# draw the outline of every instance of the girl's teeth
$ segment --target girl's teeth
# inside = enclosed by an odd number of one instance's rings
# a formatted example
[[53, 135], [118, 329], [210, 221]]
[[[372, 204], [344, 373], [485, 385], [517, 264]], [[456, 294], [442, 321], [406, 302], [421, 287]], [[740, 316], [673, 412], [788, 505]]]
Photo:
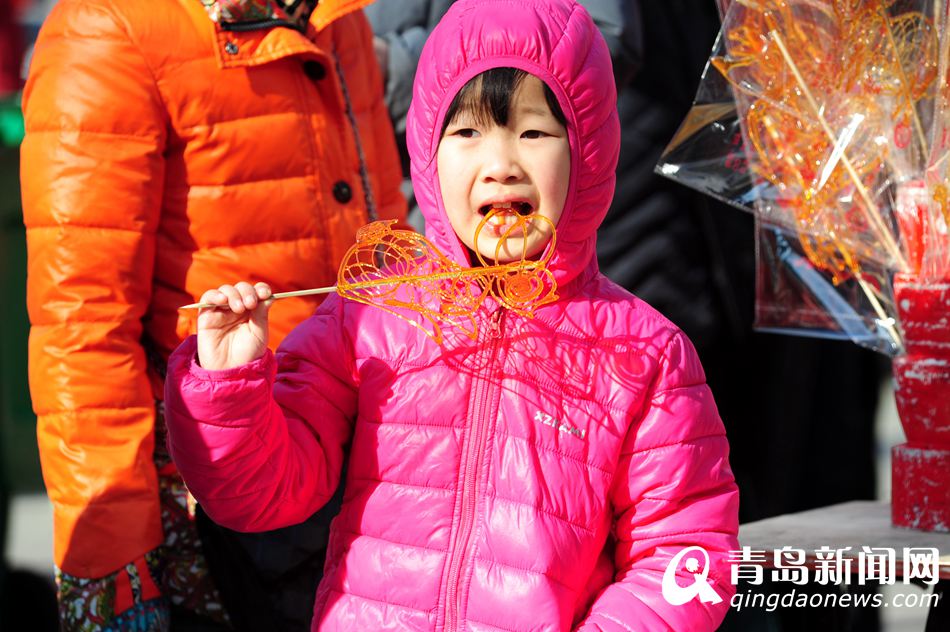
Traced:
[[497, 225], [514, 224], [517, 220], [517, 215], [513, 213], [499, 213], [490, 217], [488, 220], [489, 224]]
[[481, 207], [488, 209], [481, 214], [489, 216], [488, 223], [494, 226], [499, 227], [507, 226], [515, 224], [521, 216], [525, 215], [525, 208], [527, 205], [523, 203], [515, 203], [517, 206], [510, 202], [494, 203], [487, 207]]

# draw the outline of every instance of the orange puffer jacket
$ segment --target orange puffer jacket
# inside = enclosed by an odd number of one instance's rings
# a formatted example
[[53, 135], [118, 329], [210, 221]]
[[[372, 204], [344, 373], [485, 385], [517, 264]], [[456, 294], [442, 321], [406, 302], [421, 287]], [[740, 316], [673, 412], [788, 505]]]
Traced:
[[[399, 191], [400, 169], [368, 25], [360, 10], [369, 0], [321, 0], [305, 34], [283, 27], [228, 31], [211, 20], [199, 0], [61, 0], [46, 20], [37, 42], [24, 98], [26, 136], [22, 146], [22, 193], [28, 245], [28, 308], [33, 327], [30, 336], [30, 379], [44, 479], [54, 508], [55, 563], [67, 573], [82, 577], [104, 577], [162, 542], [156, 470], [153, 461], [155, 406], [164, 359], [194, 327], [193, 316], [176, 310], [210, 288], [244, 278], [269, 282], [276, 292], [333, 284], [337, 265], [359, 227], [374, 218], [403, 218], [406, 205]], [[279, 301], [271, 315], [271, 343], [276, 346], [291, 328], [314, 311], [317, 299]]]

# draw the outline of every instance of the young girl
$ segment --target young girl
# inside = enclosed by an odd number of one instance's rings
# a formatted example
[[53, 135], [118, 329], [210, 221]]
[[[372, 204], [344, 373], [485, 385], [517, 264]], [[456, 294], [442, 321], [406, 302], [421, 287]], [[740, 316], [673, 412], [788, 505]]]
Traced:
[[[200, 313], [198, 333], [170, 358], [165, 407], [172, 453], [192, 492], [213, 519], [235, 530], [260, 531], [300, 522], [328, 501], [338, 485], [346, 458], [345, 501], [331, 529], [324, 576], [314, 606], [313, 630], [544, 630], [715, 630], [733, 594], [726, 557], [736, 546], [738, 494], [727, 461], [727, 440], [695, 352], [676, 326], [601, 275], [594, 256], [595, 233], [612, 196], [619, 137], [611, 67], [606, 45], [586, 12], [572, 0], [463, 0], [454, 4], [426, 44], [416, 80], [408, 130], [414, 181], [430, 241], [463, 266], [495, 257], [498, 238], [521, 212], [543, 215], [558, 227], [555, 241], [542, 221], [500, 249], [499, 261], [548, 255], [559, 298], [524, 318], [489, 299], [479, 308], [477, 340], [449, 331], [439, 346], [408, 322], [376, 308], [332, 296], [285, 340], [275, 357], [266, 347], [268, 286], [242, 283], [207, 292], [201, 300], [222, 306]], [[475, 243], [475, 229], [492, 208], [496, 212]]]

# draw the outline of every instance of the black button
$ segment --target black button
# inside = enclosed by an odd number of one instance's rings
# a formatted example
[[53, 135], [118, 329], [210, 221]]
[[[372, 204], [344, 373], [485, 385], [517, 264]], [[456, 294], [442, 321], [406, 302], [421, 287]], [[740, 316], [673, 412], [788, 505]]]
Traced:
[[230, 41], [225, 44], [225, 51], [229, 54], [233, 55], [237, 54], [239, 49], [237, 44]]
[[306, 61], [303, 65], [304, 72], [311, 80], [316, 81], [322, 80], [326, 75], [326, 71], [324, 67], [321, 63], [314, 61]]
[[353, 193], [350, 185], [344, 181], [337, 181], [333, 187], [333, 197], [339, 202], [343, 204], [348, 203], [352, 198]]

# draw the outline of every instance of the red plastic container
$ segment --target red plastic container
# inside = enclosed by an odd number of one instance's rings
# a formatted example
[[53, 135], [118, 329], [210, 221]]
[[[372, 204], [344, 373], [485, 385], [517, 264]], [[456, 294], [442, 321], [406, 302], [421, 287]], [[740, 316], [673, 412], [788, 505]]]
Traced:
[[895, 277], [895, 295], [907, 353], [893, 360], [896, 406], [908, 442], [892, 448], [892, 521], [894, 525], [930, 531], [950, 532], [950, 281], [923, 283], [908, 274]]

